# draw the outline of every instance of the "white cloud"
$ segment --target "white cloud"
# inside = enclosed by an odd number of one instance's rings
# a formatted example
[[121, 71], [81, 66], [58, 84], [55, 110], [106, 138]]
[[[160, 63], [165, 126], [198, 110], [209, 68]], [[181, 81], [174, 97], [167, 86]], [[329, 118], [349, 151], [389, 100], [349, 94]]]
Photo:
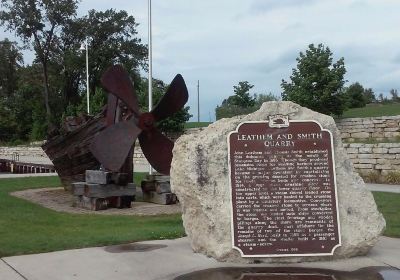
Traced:
[[[304, 51], [310, 43], [323, 43], [329, 46], [336, 59], [344, 57], [347, 70], [346, 78], [351, 83], [356, 81], [379, 92], [387, 92], [395, 86], [399, 89], [400, 33], [398, 33], [400, 2], [395, 0], [314, 0], [255, 0], [251, 1], [229, 0], [214, 1], [210, 0], [197, 1], [177, 0], [153, 0], [153, 64], [154, 76], [167, 82], [171, 81], [176, 73], [182, 73], [187, 83], [191, 96], [189, 102], [192, 108], [192, 114], [196, 117], [196, 84], [199, 79], [201, 84], [202, 119], [208, 120], [210, 111], [213, 115], [215, 106], [232, 93], [233, 86], [244, 79], [255, 85], [255, 92], [271, 92], [279, 95], [281, 79], [287, 79], [296, 63], [295, 59], [300, 51]], [[145, 43], [147, 42], [147, 1], [103, 0], [83, 0], [80, 5], [79, 15], [83, 15], [90, 9], [104, 10], [109, 8], [123, 9], [134, 15], [139, 23], [139, 34]]]

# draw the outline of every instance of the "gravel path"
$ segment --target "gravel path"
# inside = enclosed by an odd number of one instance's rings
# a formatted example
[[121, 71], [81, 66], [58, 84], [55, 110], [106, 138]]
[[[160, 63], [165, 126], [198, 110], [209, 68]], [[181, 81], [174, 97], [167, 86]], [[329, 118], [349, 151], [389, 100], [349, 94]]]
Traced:
[[146, 216], [181, 213], [181, 209], [180, 204], [170, 205], [161, 205], [143, 202], [132, 202], [132, 208], [119, 209], [115, 208], [111, 208], [106, 210], [96, 211], [87, 210], [87, 209], [76, 208], [72, 206], [73, 200], [73, 196], [62, 188], [42, 188], [40, 189], [33, 189], [14, 192], [10, 194], [13, 196], [24, 199], [50, 209], [60, 212], [64, 212], [76, 214], [87, 214], [110, 215], [127, 215]]

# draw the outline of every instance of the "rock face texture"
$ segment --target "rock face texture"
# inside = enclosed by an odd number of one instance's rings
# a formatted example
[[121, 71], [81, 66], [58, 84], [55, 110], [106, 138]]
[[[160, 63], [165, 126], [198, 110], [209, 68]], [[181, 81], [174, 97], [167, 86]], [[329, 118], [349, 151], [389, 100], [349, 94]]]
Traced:
[[[171, 184], [172, 190], [178, 196], [183, 208], [183, 221], [186, 232], [191, 241], [193, 250], [215, 258], [220, 261], [227, 261], [249, 263], [256, 261], [261, 262], [292, 262], [326, 260], [350, 257], [365, 254], [374, 245], [385, 226], [385, 221], [378, 211], [372, 195], [365, 187], [364, 182], [355, 172], [351, 162], [342, 146], [340, 135], [334, 121], [331, 117], [315, 112], [291, 102], [268, 102], [263, 104], [260, 110], [248, 115], [219, 120], [208, 127], [197, 133], [180, 137], [175, 144], [171, 173]], [[325, 128], [330, 130], [333, 136], [336, 165], [337, 195], [341, 229], [342, 246], [336, 249], [333, 256], [254, 258], [243, 258], [238, 251], [232, 248], [231, 223], [231, 206], [228, 159], [228, 150], [227, 137], [230, 132], [235, 130], [241, 122], [268, 120], [268, 116], [278, 114], [288, 115], [290, 120], [316, 120]]]

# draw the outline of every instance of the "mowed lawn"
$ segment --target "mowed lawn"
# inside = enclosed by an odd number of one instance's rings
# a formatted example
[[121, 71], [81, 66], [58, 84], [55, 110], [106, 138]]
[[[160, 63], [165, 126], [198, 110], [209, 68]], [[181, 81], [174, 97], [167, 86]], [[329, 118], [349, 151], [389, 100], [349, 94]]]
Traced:
[[45, 252], [67, 249], [106, 245], [119, 244], [143, 240], [162, 239], [170, 239], [185, 236], [180, 214], [148, 217], [128, 216], [112, 216], [60, 213], [9, 195], [10, 192], [31, 188], [54, 187], [61, 186], [58, 177], [41, 177], [0, 179], [0, 257], [15, 255]]
[[185, 124], [185, 129], [193, 128], [206, 127], [212, 123], [210, 122], [188, 122], [186, 123]]
[[400, 103], [391, 103], [387, 104], [369, 104], [365, 107], [361, 108], [356, 108], [345, 111], [341, 117], [342, 118], [351, 118], [366, 117], [370, 117], [389, 116], [400, 115]]
[[373, 192], [373, 194], [379, 210], [383, 215], [386, 221], [386, 229], [384, 233], [385, 236], [394, 237], [400, 238], [400, 194], [396, 193]]
[[[15, 255], [45, 252], [68, 249], [118, 244], [144, 240], [161, 239], [170, 239], [185, 236], [180, 215], [168, 215], [152, 217], [120, 216], [111, 216], [59, 213], [18, 198], [9, 195], [10, 192], [31, 188], [56, 187], [60, 185], [58, 177], [33, 177], [29, 178], [0, 179], [0, 257]], [[400, 194], [375, 192], [374, 196], [378, 206], [387, 221], [387, 227], [384, 234], [393, 237], [400, 237]], [[136, 182], [145, 174], [137, 174]]]

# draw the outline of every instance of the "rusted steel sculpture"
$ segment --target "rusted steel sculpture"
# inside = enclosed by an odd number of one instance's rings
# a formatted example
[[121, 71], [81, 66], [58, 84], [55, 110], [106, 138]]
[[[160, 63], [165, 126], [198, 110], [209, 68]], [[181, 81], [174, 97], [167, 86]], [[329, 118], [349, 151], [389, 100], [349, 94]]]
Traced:
[[[173, 142], [164, 135], [156, 128], [155, 123], [171, 116], [183, 108], [188, 99], [188, 92], [184, 81], [181, 75], [176, 75], [165, 94], [160, 101], [151, 112], [140, 113], [137, 98], [133, 85], [127, 72], [120, 65], [116, 65], [109, 68], [103, 75], [101, 81], [104, 88], [111, 94], [108, 101], [107, 116], [106, 116], [108, 127], [95, 136], [90, 147], [92, 153], [105, 169], [116, 172], [120, 170], [129, 154], [137, 138], [145, 156], [153, 168], [160, 173], [169, 175], [171, 165], [172, 157]], [[129, 112], [120, 122], [114, 122], [115, 114], [117, 110], [118, 98], [127, 105]]]
[[[94, 117], [88, 116], [83, 116], [67, 119], [59, 135], [55, 135], [45, 143], [42, 147], [52, 162], [65, 188], [70, 189], [71, 182], [85, 181], [85, 171], [99, 169], [101, 165], [110, 171], [132, 174], [133, 166], [133, 146], [137, 136], [144, 154], [150, 163], [158, 172], [168, 175], [172, 158], [173, 143], [154, 127], [155, 122], [167, 118], [182, 108], [187, 101], [188, 97], [187, 88], [181, 75], [177, 75], [171, 84], [166, 93], [157, 106], [149, 113], [140, 113], [137, 98], [131, 81], [127, 72], [121, 66], [117, 65], [109, 68], [104, 74], [101, 80], [103, 86], [109, 93], [108, 102], [103, 111]], [[127, 110], [122, 109], [127, 106]]]

